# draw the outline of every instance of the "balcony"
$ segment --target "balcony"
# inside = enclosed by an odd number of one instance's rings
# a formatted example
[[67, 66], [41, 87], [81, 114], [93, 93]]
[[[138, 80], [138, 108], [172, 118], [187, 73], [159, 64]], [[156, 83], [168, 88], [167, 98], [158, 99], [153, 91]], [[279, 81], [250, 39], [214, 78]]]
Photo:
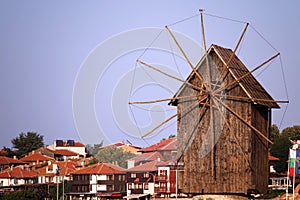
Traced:
[[154, 189], [155, 193], [169, 193], [171, 192], [167, 189], [169, 188], [161, 187], [157, 187]]
[[163, 182], [168, 181], [168, 176], [164, 175], [165, 176], [160, 175], [158, 176], [156, 176], [156, 181], [165, 181]]
[[89, 185], [90, 183], [90, 181], [88, 180], [74, 180], [69, 182], [72, 184], [75, 185]]

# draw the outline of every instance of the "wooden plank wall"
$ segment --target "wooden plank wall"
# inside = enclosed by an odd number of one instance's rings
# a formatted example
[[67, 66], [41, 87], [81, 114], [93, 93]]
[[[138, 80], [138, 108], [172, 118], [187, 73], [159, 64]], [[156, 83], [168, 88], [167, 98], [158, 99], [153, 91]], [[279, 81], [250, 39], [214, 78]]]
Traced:
[[[211, 142], [205, 139], [209, 129], [210, 114], [208, 108], [200, 121], [198, 115], [202, 105], [192, 109], [187, 113], [181, 112], [194, 101], [182, 101], [178, 103], [178, 113], [181, 115], [178, 119], [178, 157], [184, 152], [180, 161], [184, 162], [184, 171], [179, 173], [179, 189], [185, 193], [193, 194], [208, 193], [247, 193], [248, 189], [255, 189], [265, 193], [267, 172], [266, 167], [268, 167], [267, 158], [267, 149], [264, 148], [257, 135], [247, 126], [229, 112], [224, 112], [227, 120], [233, 131], [233, 133], [229, 131], [228, 126], [219, 124], [221, 116], [218, 110], [214, 109], [213, 113], [215, 117], [216, 135], [221, 134], [214, 148], [215, 154], [209, 153], [203, 157], [203, 149], [211, 149]], [[265, 132], [268, 125], [266, 118], [267, 114], [265, 109], [258, 109], [249, 102], [245, 102], [234, 100], [225, 100], [223, 101], [250, 123], [255, 120], [254, 126], [258, 127], [261, 131]], [[210, 67], [220, 70], [225, 67], [218, 59], [217, 56], [213, 54], [210, 58]], [[229, 95], [242, 96], [246, 96], [243, 90], [238, 86], [225, 93]], [[188, 96], [195, 92], [190, 88], [186, 87], [181, 94], [183, 96]], [[205, 61], [199, 70], [206, 80], [205, 65]], [[224, 81], [226, 85], [234, 79], [229, 74]], [[195, 77], [190, 80], [194, 84], [200, 85], [200, 82]]]

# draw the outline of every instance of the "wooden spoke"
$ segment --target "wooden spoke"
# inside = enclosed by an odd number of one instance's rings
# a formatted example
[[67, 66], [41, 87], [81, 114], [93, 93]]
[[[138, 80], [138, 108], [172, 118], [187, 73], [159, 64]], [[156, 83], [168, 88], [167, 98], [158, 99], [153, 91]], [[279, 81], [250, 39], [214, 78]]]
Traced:
[[188, 130], [187, 133], [191, 133], [187, 139], [187, 141], [184, 146], [184, 147], [180, 153], [180, 155], [177, 160], [181, 160], [180, 159], [182, 156], [185, 150], [188, 146], [195, 132], [196, 126], [197, 128], [199, 121], [200, 123], [200, 119], [201, 119], [203, 114], [205, 113], [205, 109], [208, 105], [209, 101], [208, 97], [202, 107], [198, 113], [198, 115], [194, 123], [191, 126], [190, 125]]
[[246, 73], [240, 77], [229, 83], [229, 84], [214, 91], [212, 92], [215, 94], [223, 90], [232, 88], [233, 87], [237, 84], [243, 79], [251, 74], [257, 70], [262, 67], [269, 62], [274, 59], [281, 54], [279, 53], [278, 53], [272, 57], [261, 64], [252, 70]]
[[213, 98], [213, 100], [217, 106], [216, 106], [222, 118], [225, 122], [226, 125], [229, 130], [230, 134], [233, 136], [236, 143], [242, 153], [245, 160], [250, 168], [252, 169], [252, 167], [251, 167], [249, 159], [247, 157], [246, 153], [244, 151], [242, 146], [241, 145], [241, 144], [238, 139], [234, 133], [234, 131], [226, 118], [223, 113], [220, 109], [221, 105], [215, 100]]
[[273, 142], [261, 132], [252, 125], [249, 123], [238, 114], [235, 111], [225, 104], [220, 100], [216, 98], [215, 99], [219, 102], [236, 117], [239, 119], [245, 124], [258, 134], [264, 139], [270, 143], [271, 144], [273, 144]]
[[253, 101], [255, 102], [260, 101], [264, 102], [279, 103], [289, 103], [289, 101], [287, 100], [278, 100], [262, 99], [252, 98], [240, 96], [228, 95], [218, 94], [214, 94], [214, 96], [222, 97], [228, 100], [237, 100], [249, 102], [253, 102]]
[[[143, 138], [147, 137], [149, 135], [165, 124], [171, 120], [172, 119], [178, 116], [180, 114], [178, 113], [176, 114], [175, 114], [164, 121], [160, 124], [144, 135], [141, 137]], [[190, 111], [191, 108], [197, 105], [199, 105], [199, 102], [200, 102], [206, 99], [208, 97], [206, 96], [205, 96], [200, 99], [200, 100], [190, 104], [190, 105], [185, 108], [182, 112], [185, 112]]]
[[[237, 44], [236, 44], [235, 48], [227, 62], [225, 63], [225, 67], [220, 74], [220, 76], [216, 79], [217, 81], [215, 82], [217, 82], [223, 79], [222, 77], [224, 77], [227, 73], [229, 66], [229, 65], [235, 54], [244, 36], [249, 25], [249, 23], [247, 23], [246, 26], [243, 31], [242, 34], [239, 39]], [[215, 88], [214, 86], [213, 91]]]
[[207, 86], [206, 83], [205, 83], [203, 78], [200, 74], [195, 68], [184, 51], [177, 40], [175, 36], [172, 32], [168, 27], [169, 26], [165, 26], [165, 27], [175, 42], [181, 52], [185, 58], [192, 70], [199, 79], [201, 82], [205, 87], [207, 90]]
[[169, 74], [155, 67], [140, 60], [137, 60], [137, 62], [149, 68], [151, 68], [151, 69], [163, 74], [169, 77], [184, 83], [185, 84], [191, 86], [191, 87], [200, 91], [203, 90], [203, 89], [197, 86], [192, 84], [189, 82], [188, 81], [188, 80], [185, 81], [179, 78]]
[[156, 100], [147, 101], [135, 102], [130, 102], [127, 104], [149, 104], [161, 102], [168, 101], [172, 101], [184, 99], [195, 100], [199, 99], [198, 98], [198, 96], [192, 95], [190, 96], [184, 96], [173, 98], [168, 98]]

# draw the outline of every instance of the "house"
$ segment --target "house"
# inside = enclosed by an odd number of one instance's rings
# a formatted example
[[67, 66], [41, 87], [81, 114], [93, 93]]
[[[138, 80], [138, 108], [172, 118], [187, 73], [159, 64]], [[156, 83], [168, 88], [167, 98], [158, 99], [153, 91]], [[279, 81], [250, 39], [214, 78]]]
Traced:
[[152, 145], [148, 147], [143, 148], [139, 150], [142, 154], [152, 152], [158, 152], [163, 156], [163, 160], [170, 160], [175, 158], [177, 153], [177, 138], [175, 137], [174, 137], [167, 139], [163, 139], [159, 142]]
[[121, 167], [106, 163], [98, 163], [93, 165], [80, 169], [72, 173], [72, 180], [70, 181], [71, 185], [71, 191], [67, 194], [67, 198], [70, 199], [76, 198], [77, 199], [122, 199], [126, 192], [126, 173], [125, 169], [121, 168]]
[[164, 159], [160, 152], [156, 152], [157, 151], [153, 152], [150, 152], [144, 153], [128, 160], [127, 159], [127, 164], [128, 168], [130, 168], [147, 163], [148, 162], [150, 162], [154, 160], [164, 160]]
[[0, 186], [13, 186], [22, 185], [33, 184], [38, 183], [38, 174], [35, 170], [31, 170], [28, 168], [23, 167], [25, 166], [16, 166], [18, 167], [14, 167], [8, 168], [0, 172]]
[[141, 147], [130, 144], [132, 143], [127, 143], [127, 145], [124, 141], [115, 143], [100, 147], [99, 149], [101, 150], [102, 149], [108, 148], [113, 146], [117, 148], [121, 149], [126, 152], [128, 152], [139, 155], [140, 154], [142, 154], [138, 151], [142, 148]]
[[[268, 183], [268, 139], [271, 122], [271, 108], [279, 108], [278, 105], [235, 54], [231, 49], [225, 48], [214, 44], [207, 50], [207, 54], [202, 58], [193, 71], [188, 77], [185, 84], [178, 90], [170, 104], [177, 107], [178, 120], [177, 123], [177, 130], [178, 150], [177, 157], [178, 161], [184, 163], [184, 170], [180, 172], [179, 181], [179, 187], [185, 194], [214, 193], [223, 194], [221, 193], [245, 194], [254, 192], [263, 193], [267, 193]], [[187, 99], [182, 99], [191, 96], [195, 98]]]
[[21, 161], [16, 159], [17, 158], [12, 159], [12, 158], [4, 156], [0, 156], [0, 171], [1, 171], [9, 167], [20, 165], [26, 164], [25, 163]]
[[80, 155], [80, 154], [67, 149], [57, 149], [55, 150], [54, 151], [54, 156], [55, 160], [61, 161], [65, 161], [75, 159], [79, 159]]
[[39, 167], [44, 165], [48, 165], [49, 160], [50, 161], [53, 161], [54, 159], [50, 157], [43, 155], [39, 153], [37, 153], [33, 151], [31, 155], [28, 155], [20, 159], [20, 161], [28, 163], [29, 165], [35, 168], [35, 167]]
[[157, 176], [157, 167], [156, 165], [162, 161], [157, 160], [153, 160], [153, 161], [127, 169], [127, 178], [126, 176], [127, 184], [127, 194], [126, 198], [129, 199], [142, 199], [144, 198], [149, 199], [153, 194], [154, 196], [154, 184], [155, 176]]
[[75, 172], [76, 170], [76, 162], [68, 161], [58, 161], [51, 163], [48, 165], [37, 169], [38, 175], [38, 182], [39, 184], [52, 183], [60, 183], [64, 180], [68, 180], [68, 182], [71, 178], [71, 173]]
[[81, 156], [85, 157], [86, 156], [86, 152], [85, 145], [80, 142], [72, 140], [54, 140], [54, 143], [46, 147], [49, 149], [54, 151], [59, 150], [68, 150], [76, 153], [80, 155]]

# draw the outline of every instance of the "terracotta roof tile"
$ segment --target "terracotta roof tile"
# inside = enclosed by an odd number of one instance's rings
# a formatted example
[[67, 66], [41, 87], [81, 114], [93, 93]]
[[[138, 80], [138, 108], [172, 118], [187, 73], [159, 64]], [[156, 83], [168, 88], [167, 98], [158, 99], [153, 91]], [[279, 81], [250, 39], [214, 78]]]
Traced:
[[28, 156], [26, 156], [20, 159], [20, 161], [27, 162], [43, 161], [55, 160], [53, 158], [43, 155], [39, 153], [35, 153], [33, 154], [32, 154]]
[[66, 156], [76, 156], [79, 154], [72, 151], [65, 149], [58, 149], [54, 151], [54, 154]]
[[38, 172], [34, 170], [22, 169], [24, 168], [17, 166], [19, 167], [14, 167], [13, 169], [9, 168], [5, 170], [0, 173], [0, 178], [14, 178], [12, 177], [21, 178], [33, 178], [38, 176]]
[[8, 157], [2, 156], [0, 156], [0, 164], [4, 165], [5, 164], [9, 165], [10, 164], [23, 164], [25, 163], [19, 160], [15, 159], [13, 159]]
[[98, 163], [78, 170], [73, 173], [74, 174], [126, 174], [126, 170], [120, 167], [113, 166], [110, 164], [102, 163]]
[[177, 139], [176, 137], [172, 137], [174, 138], [165, 139], [161, 141], [158, 143], [157, 143], [145, 148], [143, 148], [139, 151], [144, 152], [151, 152], [161, 150], [175, 150], [173, 151], [177, 150]]
[[137, 167], [133, 167], [126, 170], [129, 172], [146, 172], [157, 171], [157, 167], [161, 162], [162, 161], [155, 160], [154, 161], [148, 162], [144, 164], [136, 166]]
[[156, 152], [146, 152], [148, 153], [144, 153], [129, 160], [134, 160], [136, 164], [137, 163], [144, 161], [150, 161], [157, 160], [158, 156], [162, 161], [163, 157], [161, 154], [162, 153]]

